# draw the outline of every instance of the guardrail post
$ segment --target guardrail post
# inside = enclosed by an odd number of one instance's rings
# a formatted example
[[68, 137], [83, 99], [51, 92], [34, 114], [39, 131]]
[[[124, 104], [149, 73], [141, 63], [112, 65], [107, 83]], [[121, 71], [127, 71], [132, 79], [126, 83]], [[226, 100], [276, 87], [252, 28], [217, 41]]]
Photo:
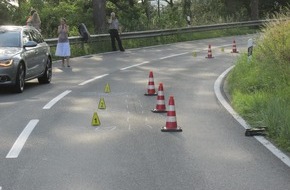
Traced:
[[248, 41], [248, 63], [251, 61], [253, 49], [253, 41], [254, 40], [250, 39]]

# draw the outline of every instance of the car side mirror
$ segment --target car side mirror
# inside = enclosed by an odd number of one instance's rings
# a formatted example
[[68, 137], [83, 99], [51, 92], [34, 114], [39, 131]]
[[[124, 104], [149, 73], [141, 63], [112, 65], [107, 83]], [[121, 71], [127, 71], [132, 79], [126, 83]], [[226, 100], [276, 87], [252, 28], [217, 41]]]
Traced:
[[23, 48], [30, 47], [36, 47], [37, 45], [38, 44], [34, 41], [29, 41], [23, 45]]

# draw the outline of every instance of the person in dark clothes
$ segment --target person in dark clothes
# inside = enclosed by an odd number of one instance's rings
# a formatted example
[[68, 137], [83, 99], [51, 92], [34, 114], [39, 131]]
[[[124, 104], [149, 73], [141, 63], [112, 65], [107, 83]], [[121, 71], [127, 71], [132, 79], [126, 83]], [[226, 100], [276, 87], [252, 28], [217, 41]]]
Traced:
[[115, 41], [116, 38], [119, 48], [120, 51], [125, 51], [125, 49], [123, 48], [121, 40], [119, 34], [119, 22], [114, 12], [112, 12], [111, 15], [111, 17], [108, 22], [109, 22], [110, 26], [109, 24], [109, 31], [111, 39], [111, 43], [112, 49], [113, 51], [117, 51], [117, 50], [116, 46]]

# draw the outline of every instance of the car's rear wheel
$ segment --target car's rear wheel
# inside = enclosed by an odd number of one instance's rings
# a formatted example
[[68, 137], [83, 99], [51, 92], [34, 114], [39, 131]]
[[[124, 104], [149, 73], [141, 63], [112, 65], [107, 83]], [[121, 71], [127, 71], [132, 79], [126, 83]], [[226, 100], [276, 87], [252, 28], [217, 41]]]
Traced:
[[18, 93], [22, 93], [24, 91], [25, 81], [25, 74], [24, 65], [20, 63], [17, 71], [16, 82], [14, 87], [14, 91]]
[[44, 73], [41, 77], [38, 78], [39, 83], [42, 84], [46, 84], [51, 82], [52, 74], [52, 63], [50, 58], [47, 59], [46, 67]]

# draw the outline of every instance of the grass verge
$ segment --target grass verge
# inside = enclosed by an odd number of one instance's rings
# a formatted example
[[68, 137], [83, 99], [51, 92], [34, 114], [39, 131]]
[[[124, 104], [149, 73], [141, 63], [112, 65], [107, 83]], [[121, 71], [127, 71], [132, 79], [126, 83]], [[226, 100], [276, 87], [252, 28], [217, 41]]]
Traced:
[[[154, 37], [139, 39], [123, 39], [122, 42], [125, 49], [137, 48], [141, 47], [145, 47], [163, 44], [167, 44], [186, 41], [191, 41], [195, 40], [212, 38], [228, 36], [237, 35], [241, 35], [246, 34], [255, 33], [260, 29], [254, 28], [250, 28], [244, 27], [242, 28], [238, 28], [219, 30], [208, 31], [182, 34], [171, 35], [165, 36]], [[71, 44], [71, 57], [75, 57], [87, 55], [107, 52], [111, 52], [111, 43], [109, 37], [107, 41], [103, 41], [91, 42], [79, 44]], [[51, 47], [51, 51], [53, 55], [53, 60], [58, 60], [59, 58], [54, 56], [55, 47]]]
[[290, 153], [290, 55], [288, 52], [290, 48], [290, 35], [288, 34], [290, 29], [290, 21], [278, 21], [273, 23], [268, 23], [263, 30], [261, 38], [257, 41], [257, 45], [254, 49], [252, 58], [249, 62], [247, 55], [242, 55], [238, 60], [235, 67], [230, 73], [228, 77], [229, 92], [231, 96], [233, 108], [253, 127], [267, 127], [268, 129], [267, 136], [277, 145], [288, 153]]

